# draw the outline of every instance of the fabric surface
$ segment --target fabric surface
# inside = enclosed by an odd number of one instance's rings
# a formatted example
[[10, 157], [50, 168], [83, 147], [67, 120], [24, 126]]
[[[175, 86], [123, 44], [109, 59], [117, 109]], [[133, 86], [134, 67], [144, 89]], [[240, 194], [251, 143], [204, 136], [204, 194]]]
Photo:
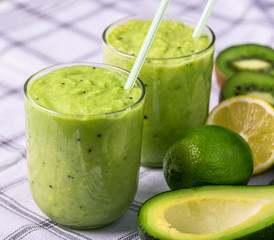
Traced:
[[[10, 240], [15, 239], [43, 240], [52, 239], [69, 239], [73, 240], [86, 239], [113, 239], [128, 240], [139, 239], [136, 227], [136, 217], [138, 209], [144, 201], [156, 194], [168, 190], [161, 169], [150, 169], [142, 167], [140, 173], [139, 189], [134, 201], [122, 217], [108, 226], [98, 229], [86, 231], [79, 231], [68, 229], [58, 225], [46, 217], [38, 208], [33, 201], [30, 192], [27, 179], [27, 168], [25, 144], [23, 85], [27, 78], [39, 70], [54, 64], [74, 61], [102, 62], [101, 36], [104, 29], [112, 22], [129, 15], [149, 12], [154, 14], [160, 1], [156, 0], [57, 0], [7, 0], [0, 2], [0, 239]], [[216, 34], [216, 54], [225, 47], [235, 44], [251, 42], [274, 46], [274, 0], [233, 0], [229, 1], [219, 0], [216, 5], [208, 24]], [[207, 0], [171, 0], [167, 10], [167, 14], [176, 14], [195, 18], [199, 17]], [[251, 179], [250, 184], [255, 185], [267, 185], [274, 177], [274, 168]], [[210, 110], [218, 103], [219, 91], [213, 75], [210, 106]]]

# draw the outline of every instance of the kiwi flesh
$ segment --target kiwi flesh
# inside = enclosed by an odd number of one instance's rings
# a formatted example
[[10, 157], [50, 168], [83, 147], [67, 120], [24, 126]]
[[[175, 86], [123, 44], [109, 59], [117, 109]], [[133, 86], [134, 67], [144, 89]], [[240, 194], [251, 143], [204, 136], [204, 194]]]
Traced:
[[274, 51], [271, 47], [263, 45], [255, 44], [243, 44], [241, 45], [236, 45], [225, 49], [219, 53], [216, 59], [216, 64], [215, 69], [218, 85], [219, 83], [220, 88], [226, 80], [231, 77], [238, 72], [247, 70], [251, 71], [268, 73], [274, 76]]
[[259, 72], [247, 71], [243, 71], [238, 73], [237, 73], [232, 77], [227, 80], [222, 87], [222, 95], [224, 99], [239, 95], [247, 95], [257, 97], [262, 99], [266, 101], [274, 107], [274, 76], [269, 74]]

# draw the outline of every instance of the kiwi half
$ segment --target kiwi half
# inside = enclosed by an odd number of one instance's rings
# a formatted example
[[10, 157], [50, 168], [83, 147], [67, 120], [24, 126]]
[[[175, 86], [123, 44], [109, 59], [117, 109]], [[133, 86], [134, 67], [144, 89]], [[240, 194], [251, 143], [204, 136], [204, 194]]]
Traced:
[[222, 95], [224, 99], [239, 95], [247, 95], [257, 97], [262, 99], [274, 106], [274, 76], [264, 73], [248, 71], [244, 71], [237, 73], [223, 84], [222, 91]]
[[271, 47], [257, 44], [244, 44], [242, 45], [237, 45], [227, 48], [220, 52], [216, 59], [215, 71], [216, 73], [217, 81], [220, 87], [221, 87], [226, 80], [231, 77], [236, 73], [242, 71], [247, 70], [251, 71], [268, 73], [274, 76], [274, 51]]

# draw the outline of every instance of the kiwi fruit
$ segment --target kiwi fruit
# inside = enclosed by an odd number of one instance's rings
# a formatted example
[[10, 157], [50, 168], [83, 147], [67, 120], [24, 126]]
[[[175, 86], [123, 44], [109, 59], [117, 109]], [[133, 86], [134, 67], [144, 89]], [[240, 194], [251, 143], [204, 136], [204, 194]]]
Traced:
[[230, 78], [223, 84], [221, 93], [223, 98], [226, 99], [234, 96], [241, 95], [247, 95], [257, 97], [262, 99], [266, 101], [274, 107], [274, 76], [269, 74], [258, 72], [247, 71], [243, 71], [237, 73]]
[[221, 87], [226, 80], [234, 75], [235, 73], [246, 70], [251, 71], [268, 73], [274, 76], [274, 51], [271, 47], [257, 44], [243, 44], [241, 45], [235, 45], [225, 49], [219, 53], [216, 59], [215, 65], [215, 69], [218, 85]]

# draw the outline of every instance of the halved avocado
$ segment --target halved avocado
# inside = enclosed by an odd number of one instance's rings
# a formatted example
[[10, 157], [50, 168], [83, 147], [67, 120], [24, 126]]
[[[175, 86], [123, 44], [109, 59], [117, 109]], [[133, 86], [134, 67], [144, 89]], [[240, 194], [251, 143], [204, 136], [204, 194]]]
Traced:
[[218, 186], [208, 186], [196, 188], [184, 189], [162, 193], [151, 198], [143, 204], [138, 213], [137, 219], [139, 236], [143, 240], [156, 240], [154, 239], [169, 240], [203, 239], [212, 240], [218, 239], [227, 240], [233, 239], [250, 240], [257, 239], [274, 240], [274, 185], [262, 186]]
[[235, 73], [246, 70], [251, 71], [262, 72], [274, 75], [274, 51], [271, 47], [263, 45], [255, 44], [243, 44], [241, 45], [236, 45], [229, 47], [225, 49], [219, 53], [216, 59], [215, 69], [218, 85], [219, 83], [220, 88], [226, 80], [234, 75]]

